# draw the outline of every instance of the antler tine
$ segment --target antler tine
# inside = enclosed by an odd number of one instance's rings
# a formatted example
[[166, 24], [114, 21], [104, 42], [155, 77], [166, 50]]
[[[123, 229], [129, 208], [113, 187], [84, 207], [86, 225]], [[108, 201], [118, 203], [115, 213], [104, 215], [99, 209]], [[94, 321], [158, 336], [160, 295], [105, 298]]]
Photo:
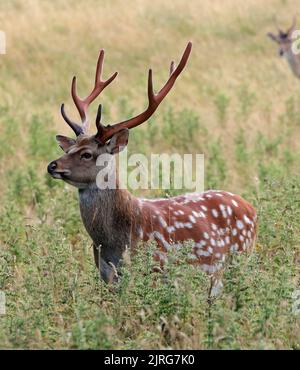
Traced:
[[149, 69], [148, 78], [148, 106], [146, 110], [138, 115], [132, 118], [119, 123], [115, 124], [111, 126], [103, 126], [100, 133], [99, 130], [94, 137], [101, 142], [104, 143], [112, 137], [116, 133], [125, 128], [130, 129], [135, 127], [141, 124], [149, 119], [156, 110], [161, 102], [169, 92], [173, 86], [177, 78], [180, 74], [184, 68], [187, 62], [191, 52], [192, 47], [192, 43], [190, 41], [186, 47], [181, 59], [177, 67], [175, 69], [175, 64], [173, 61], [170, 66], [170, 74], [168, 79], [165, 84], [157, 94], [155, 94], [153, 88], [152, 71], [153, 70]]
[[104, 126], [101, 123], [102, 107], [101, 103], [98, 107], [96, 119], [96, 125], [98, 132], [102, 132]]
[[293, 29], [294, 31], [294, 29], [296, 25], [296, 16], [294, 16], [293, 19], [292, 25], [290, 27], [287, 32], [289, 34]]
[[61, 106], [61, 113], [64, 119], [67, 123], [72, 129], [75, 132], [76, 136], [80, 136], [79, 135], [84, 133], [84, 132], [81, 126], [80, 126], [76, 123], [70, 120], [66, 114], [65, 111], [64, 106], [64, 102]]
[[283, 33], [284, 32], [280, 29], [277, 18], [275, 15], [273, 19], [275, 24], [275, 25], [279, 34]]
[[[82, 123], [82, 133], [86, 133], [88, 131], [89, 123], [87, 112], [89, 106], [102, 91], [105, 87], [109, 85], [116, 77], [118, 73], [116, 72], [110, 77], [104, 81], [101, 80], [101, 76], [103, 67], [104, 57], [104, 50], [102, 49], [99, 54], [96, 70], [95, 77], [95, 82], [94, 87], [91, 93], [87, 97], [83, 99], [78, 96], [77, 91], [76, 77], [74, 76], [72, 80], [71, 93], [73, 100], [80, 115]], [[76, 134], [78, 136], [74, 129], [74, 125], [78, 125], [71, 121], [66, 115], [63, 107], [63, 114], [62, 112], [63, 117], [67, 123], [71, 126]], [[72, 126], [70, 124], [71, 122]]]

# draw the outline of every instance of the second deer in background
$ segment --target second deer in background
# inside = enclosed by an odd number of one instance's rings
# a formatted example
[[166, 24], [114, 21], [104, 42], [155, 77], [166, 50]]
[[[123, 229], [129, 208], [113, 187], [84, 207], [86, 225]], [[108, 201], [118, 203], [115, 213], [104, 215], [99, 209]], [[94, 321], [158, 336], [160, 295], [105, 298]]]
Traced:
[[295, 53], [292, 46], [295, 41], [292, 37], [293, 33], [296, 29], [296, 18], [294, 18], [291, 27], [286, 31], [282, 31], [279, 27], [277, 35], [270, 32], [267, 35], [280, 46], [278, 52], [280, 56], [286, 58], [294, 75], [300, 78], [300, 49], [299, 53]]

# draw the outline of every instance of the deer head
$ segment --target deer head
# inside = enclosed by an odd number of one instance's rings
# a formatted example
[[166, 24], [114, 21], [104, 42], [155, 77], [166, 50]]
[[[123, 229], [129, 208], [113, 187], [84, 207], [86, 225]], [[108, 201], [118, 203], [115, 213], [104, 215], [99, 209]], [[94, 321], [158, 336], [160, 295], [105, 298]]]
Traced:
[[61, 113], [65, 121], [72, 129], [76, 135], [76, 139], [60, 135], [56, 136], [60, 146], [65, 153], [63, 156], [52, 162], [48, 165], [48, 172], [54, 178], [61, 179], [79, 188], [84, 188], [91, 184], [95, 183], [100, 168], [96, 166], [96, 162], [99, 155], [107, 153], [113, 155], [120, 152], [128, 143], [129, 130], [143, 123], [149, 119], [157, 109], [159, 105], [172, 88], [177, 78], [185, 67], [191, 51], [192, 43], [189, 42], [176, 69], [174, 62], [171, 63], [169, 79], [157, 94], [153, 93], [152, 70], [150, 69], [148, 75], [148, 106], [143, 112], [132, 118], [115, 124], [106, 126], [101, 123], [101, 105], [99, 105], [96, 120], [97, 133], [94, 135], [88, 135], [89, 123], [87, 111], [89, 106], [102, 91], [107, 86], [116, 78], [117, 72], [105, 81], [101, 79], [104, 57], [104, 50], [100, 51], [96, 69], [95, 84], [93, 90], [85, 99], [81, 99], [77, 94], [76, 89], [76, 77], [72, 79], [71, 94], [74, 102], [81, 118], [81, 123], [79, 124], [71, 120], [65, 112], [63, 103], [61, 107]]
[[288, 56], [291, 50], [291, 46], [293, 42], [292, 35], [293, 31], [295, 30], [296, 24], [296, 18], [294, 17], [292, 25], [286, 30], [288, 31], [282, 31], [278, 26], [277, 28], [278, 32], [277, 35], [274, 34], [270, 32], [266, 35], [269, 37], [279, 45], [279, 47], [278, 52], [281, 57], [286, 56], [284, 57]]

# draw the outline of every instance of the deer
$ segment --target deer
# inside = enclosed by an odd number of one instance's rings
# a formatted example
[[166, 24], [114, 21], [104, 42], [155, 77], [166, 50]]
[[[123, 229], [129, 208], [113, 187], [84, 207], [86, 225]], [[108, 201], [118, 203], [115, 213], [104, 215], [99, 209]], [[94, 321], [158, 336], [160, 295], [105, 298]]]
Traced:
[[154, 93], [151, 68], [148, 73], [148, 104], [146, 109], [134, 117], [109, 125], [101, 123], [101, 104], [99, 105], [96, 120], [96, 134], [91, 135], [87, 132], [89, 128], [88, 107], [117, 76], [117, 71], [106, 80], [101, 78], [104, 58], [104, 50], [100, 51], [97, 64], [94, 88], [84, 100], [78, 96], [76, 86], [76, 77], [73, 77], [71, 88], [72, 97], [81, 119], [80, 123], [71, 120], [65, 112], [64, 104], [60, 105], [62, 117], [74, 132], [76, 139], [57, 134], [56, 138], [64, 154], [48, 165], [48, 172], [55, 179], [60, 179], [78, 188], [81, 217], [86, 230], [93, 242], [94, 259], [101, 279], [108, 283], [118, 282], [118, 272], [122, 264], [122, 257], [127, 250], [134, 253], [149, 241], [157, 242], [153, 257], [162, 270], [168, 261], [168, 254], [188, 240], [192, 241], [187, 262], [194, 265], [207, 273], [211, 279], [211, 293], [216, 296], [222, 287], [222, 273], [226, 257], [232, 253], [251, 251], [255, 242], [257, 222], [257, 216], [255, 208], [240, 196], [227, 191], [209, 190], [199, 193], [189, 193], [173, 197], [148, 199], [135, 197], [129, 191], [118, 186], [112, 189], [99, 186], [96, 179], [99, 170], [96, 163], [99, 156], [106, 153], [112, 158], [122, 151], [128, 143], [130, 130], [144, 123], [151, 117], [168, 94], [186, 65], [192, 49], [192, 43], [189, 41], [177, 67], [172, 61], [168, 79], [159, 92]]
[[292, 46], [295, 41], [293, 38], [293, 33], [296, 29], [296, 18], [294, 17], [292, 24], [286, 31], [282, 31], [278, 26], [277, 29], [278, 33], [276, 35], [270, 32], [266, 35], [279, 45], [279, 49], [278, 52], [280, 57], [284, 57], [287, 61], [293, 73], [296, 77], [300, 78], [300, 54], [294, 53]]

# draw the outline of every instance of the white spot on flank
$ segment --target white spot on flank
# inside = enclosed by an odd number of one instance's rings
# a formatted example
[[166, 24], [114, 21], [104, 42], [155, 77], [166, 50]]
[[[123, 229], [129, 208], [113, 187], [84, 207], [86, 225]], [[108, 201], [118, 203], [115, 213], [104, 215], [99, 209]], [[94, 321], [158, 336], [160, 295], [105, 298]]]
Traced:
[[168, 226], [167, 228], [167, 232], [171, 233], [175, 231], [175, 227], [173, 226]]
[[218, 229], [216, 225], [212, 223], [211, 225], [212, 229], [216, 231]]
[[237, 229], [233, 228], [235, 229], [232, 229], [232, 235], [235, 236], [237, 235]]
[[196, 219], [191, 215], [189, 215], [189, 218], [192, 223], [196, 223]]
[[203, 205], [201, 205], [201, 207], [203, 211], [207, 211], [207, 207]]
[[177, 220], [174, 224], [175, 228], [179, 229], [180, 228], [184, 228], [184, 224], [181, 222], [177, 222]]
[[217, 218], [218, 217], [218, 213], [217, 210], [213, 209], [212, 208], [212, 212], [213, 216]]
[[160, 223], [162, 226], [162, 227], [167, 228], [167, 226], [168, 226], [166, 222], [163, 218], [164, 217], [159, 216], [158, 218]]
[[227, 218], [227, 213], [226, 212], [225, 205], [221, 204], [220, 203], [220, 207], [222, 214], [223, 218]]
[[192, 213], [194, 216], [195, 217], [199, 217], [199, 215], [196, 211], [192, 211]]
[[203, 233], [204, 237], [204, 238], [209, 239], [209, 234], [206, 232]]
[[238, 203], [233, 199], [231, 201], [234, 206], [237, 207], [238, 207]]
[[229, 206], [227, 206], [227, 211], [230, 216], [232, 215], [232, 208]]
[[216, 245], [216, 241], [214, 239], [210, 239], [210, 242], [212, 246], [215, 246]]
[[240, 242], [241, 240], [243, 243], [244, 239], [244, 236], [243, 235], [239, 235]]
[[197, 249], [196, 253], [199, 257], [202, 256], [206, 257], [210, 256], [210, 253], [207, 251], [205, 251], [201, 249]]
[[224, 235], [225, 231], [223, 228], [221, 228], [218, 230], [220, 235]]
[[236, 224], [239, 229], [243, 229], [244, 227], [244, 225], [242, 221], [241, 220], [237, 220]]
[[153, 236], [153, 237], [158, 239], [162, 242], [163, 246], [167, 249], [165, 250], [169, 250], [171, 246], [170, 245], [165, 239], [162, 234], [156, 231], [155, 231], [150, 235]]
[[207, 244], [206, 241], [202, 240], [197, 244], [197, 245], [201, 247], [205, 246]]
[[251, 224], [251, 220], [245, 215], [244, 214], [244, 219], [247, 224]]

